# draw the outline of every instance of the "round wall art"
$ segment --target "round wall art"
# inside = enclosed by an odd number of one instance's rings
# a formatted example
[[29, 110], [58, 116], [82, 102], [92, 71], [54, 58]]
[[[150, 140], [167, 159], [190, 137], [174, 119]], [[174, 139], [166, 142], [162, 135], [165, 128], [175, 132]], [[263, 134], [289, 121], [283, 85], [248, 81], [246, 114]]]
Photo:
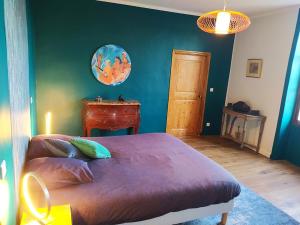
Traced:
[[124, 82], [128, 77], [130, 73], [131, 69], [131, 61], [129, 56], [126, 51], [122, 48], [118, 46], [114, 45], [105, 45], [97, 50], [94, 55], [92, 59], [92, 63], [91, 64], [93, 73], [96, 79], [100, 82], [106, 85], [110, 85], [115, 86], [120, 84]]

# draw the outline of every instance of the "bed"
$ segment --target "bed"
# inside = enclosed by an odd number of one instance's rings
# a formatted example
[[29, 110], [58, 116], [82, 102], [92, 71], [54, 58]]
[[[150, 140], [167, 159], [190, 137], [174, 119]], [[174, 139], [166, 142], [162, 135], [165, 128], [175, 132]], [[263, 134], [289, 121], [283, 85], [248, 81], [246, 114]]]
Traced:
[[[90, 183], [70, 186], [58, 189], [50, 190], [52, 204], [58, 205], [63, 204], [71, 204], [73, 225], [107, 225], [111, 224], [134, 225], [170, 225], [218, 214], [223, 214], [221, 224], [225, 224], [228, 211], [232, 210], [234, 198], [240, 194], [240, 186], [233, 176], [216, 163], [176, 138], [167, 134], [155, 133], [153, 134], [146, 134], [123, 136], [86, 138], [104, 144], [112, 153], [112, 159], [101, 159], [89, 161], [88, 165], [94, 175], [94, 182]], [[42, 137], [33, 138], [32, 142], [38, 142]], [[63, 139], [68, 139], [68, 136], [62, 136]]]

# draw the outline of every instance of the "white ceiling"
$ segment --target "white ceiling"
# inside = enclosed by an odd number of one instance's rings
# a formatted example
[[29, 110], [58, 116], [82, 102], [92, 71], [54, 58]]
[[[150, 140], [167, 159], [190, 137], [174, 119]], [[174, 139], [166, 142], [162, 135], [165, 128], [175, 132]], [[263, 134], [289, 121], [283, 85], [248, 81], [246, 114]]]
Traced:
[[[214, 10], [223, 8], [223, 0], [100, 0], [98, 1], [110, 2], [147, 8], [157, 9], [165, 11], [177, 12], [186, 14], [197, 15], [201, 13]], [[286, 8], [300, 6], [300, 0], [228, 0], [228, 9], [231, 9], [243, 12], [251, 16], [258, 16], [266, 14]]]

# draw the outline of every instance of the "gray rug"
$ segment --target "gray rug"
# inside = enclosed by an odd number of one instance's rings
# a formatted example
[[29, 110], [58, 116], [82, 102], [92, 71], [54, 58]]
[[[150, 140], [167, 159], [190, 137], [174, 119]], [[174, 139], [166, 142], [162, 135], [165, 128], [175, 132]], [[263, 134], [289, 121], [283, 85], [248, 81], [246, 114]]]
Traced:
[[[235, 205], [233, 210], [229, 215], [227, 225], [299, 225], [299, 223], [294, 219], [255, 193], [247, 188], [241, 185], [242, 192], [235, 200]], [[215, 225], [220, 222], [221, 215], [210, 217], [204, 219], [192, 221], [180, 225]]]

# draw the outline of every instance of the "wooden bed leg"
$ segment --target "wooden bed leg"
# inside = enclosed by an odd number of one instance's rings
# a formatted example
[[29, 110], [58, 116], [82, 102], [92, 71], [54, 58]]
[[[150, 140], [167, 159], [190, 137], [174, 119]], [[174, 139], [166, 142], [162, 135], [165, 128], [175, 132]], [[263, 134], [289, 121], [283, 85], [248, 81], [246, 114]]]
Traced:
[[224, 213], [223, 212], [221, 222], [217, 225], [226, 225], [228, 216], [228, 213]]

